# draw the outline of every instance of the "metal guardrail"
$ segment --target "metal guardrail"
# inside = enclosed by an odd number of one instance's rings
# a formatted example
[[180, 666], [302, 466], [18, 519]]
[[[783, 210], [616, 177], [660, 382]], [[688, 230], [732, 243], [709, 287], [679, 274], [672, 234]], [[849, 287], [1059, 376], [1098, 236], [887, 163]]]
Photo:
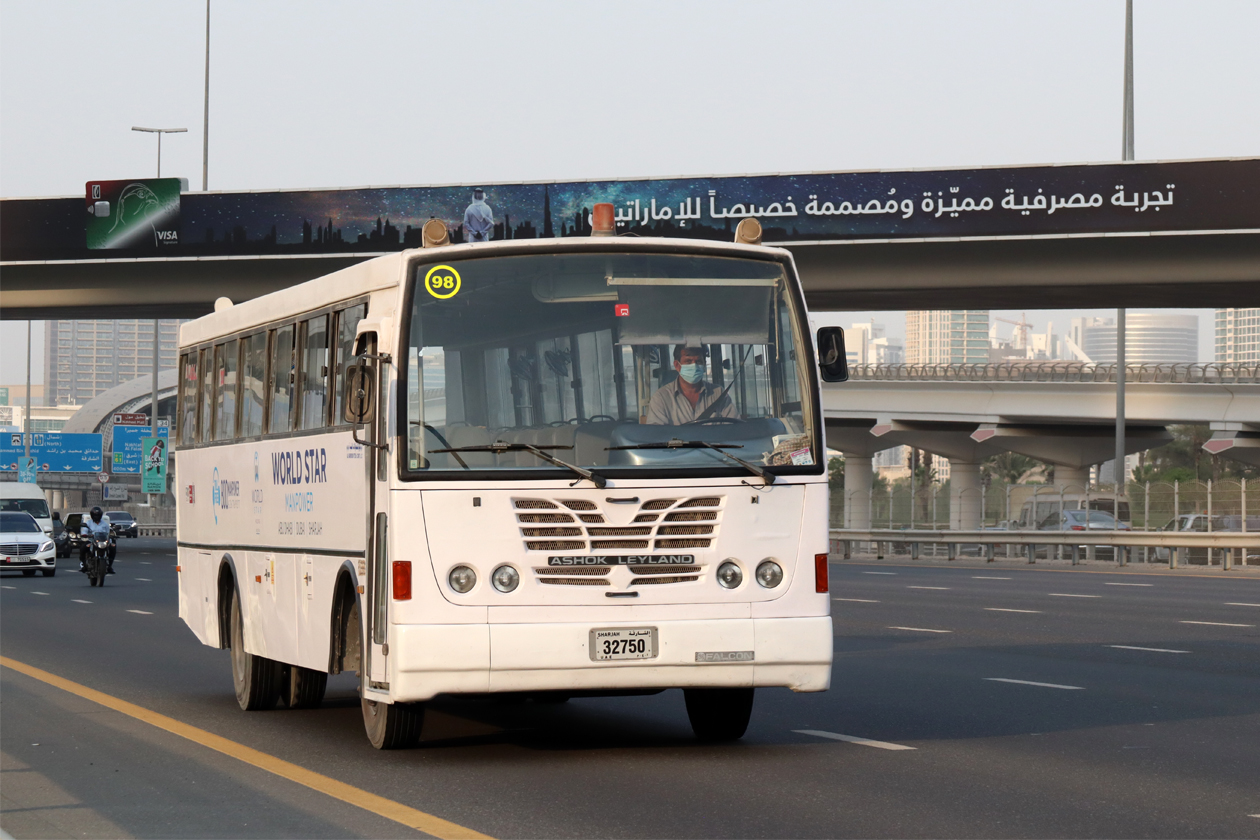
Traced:
[[[1117, 365], [1092, 365], [1079, 362], [1043, 361], [1039, 362], [1012, 362], [989, 364], [882, 365], [854, 365], [849, 368], [850, 379], [872, 381], [957, 381], [982, 382], [1111, 383], [1115, 382]], [[1125, 366], [1127, 384], [1260, 384], [1260, 365], [1230, 364], [1138, 364]]]
[[1247, 565], [1248, 549], [1260, 549], [1260, 532], [1238, 531], [1196, 532], [1100, 530], [1084, 532], [1066, 531], [1049, 531], [848, 529], [830, 529], [831, 541], [841, 543], [846, 560], [851, 556], [853, 543], [872, 543], [879, 547], [885, 544], [909, 545], [912, 558], [917, 558], [923, 545], [946, 545], [949, 560], [957, 558], [961, 545], [983, 547], [987, 562], [994, 562], [996, 546], [1020, 546], [1030, 563], [1035, 562], [1036, 547], [1064, 546], [1071, 549], [1073, 565], [1080, 563], [1080, 549], [1087, 547], [1112, 547], [1118, 564], [1126, 565], [1131, 548], [1168, 548], [1170, 568], [1177, 568], [1183, 551], [1193, 548], [1206, 549], [1209, 554], [1218, 549], [1223, 550], [1223, 569], [1233, 568], [1233, 549], [1241, 549], [1241, 565]]
[[143, 525], [138, 525], [138, 536], [174, 537], [176, 532], [176, 525], [172, 524], [155, 524]]

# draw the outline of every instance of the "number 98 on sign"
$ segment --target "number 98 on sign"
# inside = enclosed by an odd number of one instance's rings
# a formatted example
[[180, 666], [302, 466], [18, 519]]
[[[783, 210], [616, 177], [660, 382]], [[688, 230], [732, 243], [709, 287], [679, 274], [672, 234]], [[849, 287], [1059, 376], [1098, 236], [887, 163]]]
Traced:
[[425, 287], [429, 294], [438, 299], [448, 299], [457, 294], [461, 286], [461, 279], [458, 271], [448, 265], [438, 265], [431, 268], [425, 276]]

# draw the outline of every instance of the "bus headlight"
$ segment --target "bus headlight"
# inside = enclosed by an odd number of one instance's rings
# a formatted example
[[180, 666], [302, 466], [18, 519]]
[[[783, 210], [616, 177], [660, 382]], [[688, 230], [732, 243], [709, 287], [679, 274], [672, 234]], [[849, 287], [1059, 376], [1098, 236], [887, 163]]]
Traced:
[[743, 576], [742, 571], [737, 564], [728, 560], [722, 563], [717, 570], [716, 576], [719, 584], [725, 588], [730, 589], [738, 588], [742, 582]]
[[471, 568], [465, 565], [460, 565], [451, 569], [448, 575], [448, 582], [451, 588], [458, 593], [465, 594], [475, 586], [477, 577], [475, 571]]
[[503, 565], [494, 570], [492, 577], [492, 582], [495, 589], [501, 592], [506, 593], [514, 591], [519, 584], [519, 574], [511, 565]]
[[778, 586], [783, 580], [783, 571], [780, 565], [772, 560], [768, 559], [758, 565], [755, 576], [759, 584], [766, 588], [773, 588]]

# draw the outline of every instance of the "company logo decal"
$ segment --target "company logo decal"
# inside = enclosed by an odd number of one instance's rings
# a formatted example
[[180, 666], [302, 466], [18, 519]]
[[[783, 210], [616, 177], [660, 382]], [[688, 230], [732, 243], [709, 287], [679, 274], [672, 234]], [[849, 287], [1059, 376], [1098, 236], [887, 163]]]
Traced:
[[327, 482], [327, 454], [324, 448], [297, 450], [272, 453], [273, 485], [319, 484]]

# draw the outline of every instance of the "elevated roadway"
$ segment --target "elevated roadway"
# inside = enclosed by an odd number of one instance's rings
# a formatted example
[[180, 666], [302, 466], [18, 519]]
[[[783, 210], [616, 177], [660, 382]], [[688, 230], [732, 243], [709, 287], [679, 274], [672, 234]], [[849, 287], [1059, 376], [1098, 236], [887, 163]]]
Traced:
[[[1091, 366], [1050, 362], [1025, 365], [862, 366], [852, 369], [850, 382], [824, 385], [823, 402], [828, 446], [846, 453], [846, 497], [853, 500], [853, 510], [845, 512], [851, 528], [870, 528], [869, 494], [874, 453], [904, 444], [950, 459], [951, 510], [957, 511], [953, 527], [969, 530], [980, 527], [980, 461], [1004, 451], [1017, 452], [1055, 465], [1055, 484], [1065, 487], [1084, 487], [1090, 467], [1115, 457], [1115, 366]], [[1251, 366], [1182, 365], [1126, 366], [1126, 454], [1133, 454], [1173, 440], [1166, 427], [1175, 424], [1209, 425], [1215, 433], [1205, 450], [1251, 464], [1260, 464], [1260, 368]]]
[[189, 317], [208, 312], [219, 295], [240, 301], [320, 276], [365, 259], [419, 245], [419, 226], [432, 217], [446, 220], [456, 243], [464, 241], [462, 223], [472, 186], [482, 186], [495, 217], [493, 240], [587, 235], [590, 209], [598, 201], [616, 200], [619, 232], [633, 235], [728, 240], [738, 219], [753, 215], [763, 222], [766, 243], [787, 247], [797, 260], [808, 302], [816, 309], [1087, 308], [1121, 306], [1260, 306], [1260, 158], [891, 171], [805, 173], [570, 182], [191, 193], [180, 195], [177, 227], [125, 249], [88, 249], [86, 229], [91, 196], [0, 200], [0, 317]]

